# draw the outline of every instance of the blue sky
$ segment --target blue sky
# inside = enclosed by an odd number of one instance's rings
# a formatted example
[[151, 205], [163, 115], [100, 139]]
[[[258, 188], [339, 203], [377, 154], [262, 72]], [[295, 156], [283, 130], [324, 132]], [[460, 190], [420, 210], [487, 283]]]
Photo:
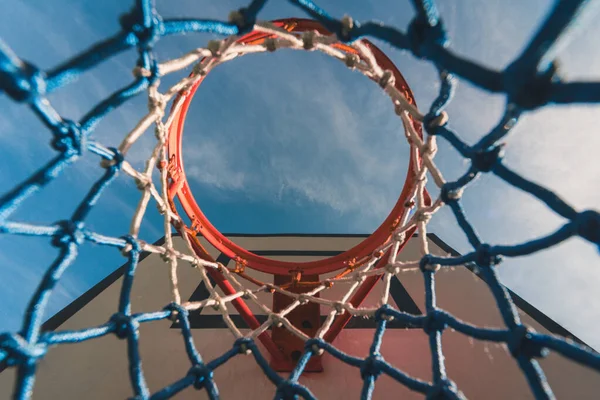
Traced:
[[[216, 68], [203, 83], [190, 110], [184, 140], [186, 171], [197, 199], [218, 228], [226, 232], [293, 232], [362, 233], [372, 231], [383, 219], [395, 201], [405, 178], [407, 154], [400, 121], [394, 114], [389, 101], [372, 82], [321, 54], [283, 51], [274, 54], [247, 56]], [[595, 159], [600, 137], [595, 135], [598, 106], [550, 107], [525, 115], [508, 139], [506, 163], [518, 172], [556, 192], [580, 210], [599, 207], [600, 193], [596, 186], [600, 165]], [[600, 349], [600, 304], [595, 293], [600, 277], [598, 254], [594, 246], [576, 238], [556, 248], [527, 257], [505, 260], [499, 273], [509, 287], [590, 344]], [[118, 30], [118, 16], [129, 9], [129, 2], [113, 0], [98, 2], [0, 0], [0, 36], [19, 56], [46, 70]], [[549, 9], [551, 1], [472, 1], [439, 4], [456, 52], [499, 70], [518, 54]], [[563, 222], [536, 200], [491, 176], [483, 176], [464, 195], [465, 210], [485, 241], [491, 243], [515, 243], [556, 230]], [[27, 301], [56, 252], [45, 239], [0, 236], [0, 331], [17, 330]], [[0, 192], [5, 192], [31, 174], [55, 154], [48, 145], [51, 136], [27, 108], [0, 95], [0, 171]], [[101, 172], [97, 158], [87, 155], [45, 190], [27, 201], [12, 219], [48, 225], [68, 216]], [[51, 95], [49, 100], [67, 118], [76, 119], [116, 89], [130, 82], [136, 53], [130, 51], [107, 61], [77, 82]], [[495, 125], [503, 112], [504, 96], [491, 95], [461, 80], [455, 99], [448, 110], [453, 130], [471, 144]], [[48, 317], [123, 263], [119, 252], [87, 244], [52, 296]], [[124, 175], [105, 193], [87, 223], [96, 232], [117, 236], [126, 232], [140, 192]], [[564, 79], [599, 80], [600, 52], [594, 38], [600, 37], [598, 24], [585, 27], [571, 44], [559, 53]], [[359, 20], [375, 19], [405, 29], [414, 12], [407, 1], [318, 2], [334, 16], [349, 14]], [[413, 89], [418, 104], [425, 110], [437, 94], [438, 85], [434, 67], [378, 42], [398, 66]], [[146, 98], [138, 97], [113, 113], [100, 124], [93, 137], [106, 145], [115, 147], [146, 111]], [[157, 1], [158, 9], [166, 17], [192, 16], [225, 19], [230, 11], [246, 4], [239, 1], [188, 1]], [[206, 44], [210, 34], [164, 38], [156, 48], [163, 61]], [[459, 251], [470, 249], [450, 214], [444, 210], [431, 221], [431, 229]], [[468, 165], [441, 139], [436, 162], [449, 180], [462, 174]], [[260, 19], [301, 16], [299, 11], [284, 2], [270, 2]], [[151, 208], [140, 237], [151, 242], [161, 237], [161, 217]], [[138, 168], [154, 142], [151, 133], [134, 146], [128, 158]], [[163, 79], [165, 87], [186, 73]]]

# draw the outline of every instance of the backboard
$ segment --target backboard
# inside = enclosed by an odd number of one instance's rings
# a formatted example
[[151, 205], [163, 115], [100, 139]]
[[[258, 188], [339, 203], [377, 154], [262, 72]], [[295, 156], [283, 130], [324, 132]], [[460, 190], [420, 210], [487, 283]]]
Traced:
[[[110, 335], [95, 340], [52, 348], [40, 363], [33, 395], [33, 399], [122, 399], [133, 396], [128, 371], [126, 342]], [[503, 399], [532, 397], [524, 376], [514, 360], [502, 346], [473, 340], [448, 328], [442, 337], [448, 375], [468, 398]], [[493, 298], [484, 282], [466, 267], [443, 269], [436, 274], [438, 305], [463, 320], [475, 325], [501, 328], [503, 324]], [[189, 368], [181, 334], [175, 323], [166, 320], [144, 324], [140, 327], [140, 349], [144, 372], [149, 388], [154, 392], [185, 376]], [[258, 254], [286, 261], [307, 261], [339, 254], [362, 240], [367, 235], [228, 235], [233, 241]], [[116, 311], [124, 268], [120, 268], [45, 323], [46, 330], [69, 330], [101, 325]], [[387, 361], [410, 375], [431, 381], [430, 351], [426, 334], [421, 330], [400, 325], [391, 321], [385, 334], [381, 351]], [[258, 399], [274, 397], [275, 389], [250, 356], [239, 355], [218, 368], [214, 375], [222, 399]], [[143, 258], [137, 270], [131, 298], [133, 312], [158, 311], [171, 301], [168, 267], [158, 255], [152, 254]], [[360, 371], [325, 354], [322, 359], [324, 372], [306, 373], [299, 379], [320, 399], [359, 399], [362, 385]], [[600, 391], [600, 383], [593, 371], [553, 354], [539, 361], [557, 398], [585, 398]], [[206, 362], [231, 349], [234, 338], [216, 311], [209, 307], [189, 315], [196, 347]], [[420, 314], [424, 308], [424, 285], [421, 272], [400, 273], [391, 281], [391, 305], [408, 313]], [[336, 347], [349, 354], [365, 358], [373, 338], [375, 321], [354, 317], [333, 343]], [[519, 297], [513, 295], [525, 324], [540, 332], [574, 336]], [[179, 286], [184, 300], [201, 300], [209, 294], [200, 282], [199, 272], [183, 262], [178, 268]], [[376, 382], [373, 398], [423, 398], [420, 394], [413, 392], [383, 374]], [[16, 371], [11, 368], [0, 373], [0, 399], [10, 398]], [[432, 254], [445, 255], [455, 252], [435, 235], [428, 235]], [[418, 259], [418, 245], [414, 237], [403, 250], [400, 259]], [[206, 398], [206, 392], [189, 387], [175, 398], [189, 399]], [[377, 286], [362, 305], [370, 307], [377, 303], [379, 290]], [[322, 295], [327, 298], [340, 298], [341, 292], [335, 286]], [[246, 327], [234, 308], [229, 307], [233, 320], [241, 328]], [[272, 276], [247, 270], [249, 274], [263, 281], [272, 281]], [[211, 255], [224, 264], [232, 262], [212, 248]], [[270, 293], [262, 293], [264, 304], [273, 304]], [[175, 248], [184, 250], [183, 239], [175, 237]], [[248, 304], [257, 315], [261, 311]]]

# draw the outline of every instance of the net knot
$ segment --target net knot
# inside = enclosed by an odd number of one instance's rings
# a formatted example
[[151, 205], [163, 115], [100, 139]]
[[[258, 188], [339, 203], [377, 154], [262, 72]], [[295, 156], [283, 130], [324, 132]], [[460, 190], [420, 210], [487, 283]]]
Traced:
[[219, 311], [224, 304], [223, 303], [220, 298], [214, 298], [211, 306], [215, 311]]
[[56, 150], [67, 155], [81, 155], [84, 147], [84, 137], [81, 131], [79, 124], [69, 120], [63, 120], [50, 145]]
[[176, 303], [171, 303], [165, 307], [164, 308], [165, 311], [169, 311], [171, 314], [169, 315], [169, 319], [174, 322], [178, 321], [183, 315], [186, 319], [187, 318], [189, 314], [188, 310]]
[[[166, 138], [167, 134], [165, 126], [161, 119], [159, 119], [156, 121], [155, 136], [156, 140], [162, 144], [164, 145], [166, 141]], [[161, 115], [161, 118], [164, 116], [164, 112], [166, 107], [166, 103], [164, 101], [162, 104], [165, 108], [158, 109], [157, 113]]]
[[423, 123], [427, 130], [427, 132], [434, 136], [437, 132], [437, 128], [441, 127], [446, 125], [449, 119], [447, 112], [443, 111], [439, 113], [429, 113], [424, 116]]
[[240, 353], [248, 355], [249, 354], [256, 350], [256, 346], [254, 342], [251, 338], [243, 337], [238, 339], [234, 342], [234, 348], [236, 348]]
[[427, 400], [443, 400], [448, 399], [465, 398], [460, 394], [455, 383], [447, 379], [442, 379], [431, 387], [431, 389], [427, 392], [426, 397]]
[[252, 297], [253, 292], [249, 289], [245, 289], [243, 292], [242, 298], [246, 300], [250, 300]]
[[503, 83], [508, 99], [509, 103], [513, 103], [519, 106], [523, 109], [530, 110], [540, 107], [548, 103], [552, 93], [553, 85], [559, 81], [558, 72], [558, 63], [554, 60], [547, 69], [541, 73], [537, 73], [537, 69], [531, 72], [522, 68], [521, 64], [517, 61], [506, 69], [503, 78]]
[[394, 310], [393, 309], [389, 304], [384, 304], [375, 312], [374, 316], [377, 322], [378, 321], [383, 321], [381, 320], [389, 321], [394, 318], [390, 312]]
[[323, 340], [319, 338], [314, 338], [307, 340], [305, 343], [305, 350], [308, 351], [312, 352], [313, 355], [322, 355], [324, 352], [323, 348], [324, 344]]
[[393, 274], [394, 275], [399, 273], [400, 271], [400, 267], [394, 264], [390, 264], [392, 263], [385, 265], [385, 269], [389, 274]]
[[348, 15], [344, 15], [340, 22], [339, 29], [337, 33], [338, 38], [343, 42], [349, 42], [354, 39], [353, 34], [354, 29], [360, 25], [354, 21], [352, 17]]
[[201, 389], [205, 387], [206, 382], [212, 380], [213, 376], [213, 371], [203, 363], [201, 363], [193, 366], [189, 369], [188, 374], [194, 377], [194, 381], [193, 386], [197, 389]]
[[160, 255], [163, 261], [168, 263], [172, 261], [177, 259], [177, 252], [172, 248], [165, 248], [165, 252]]
[[81, 223], [76, 223], [70, 220], [65, 220], [57, 223], [59, 229], [54, 235], [52, 241], [52, 245], [56, 247], [65, 247], [72, 243], [79, 245], [84, 242], [84, 235], [82, 230], [83, 224]]
[[[354, 279], [355, 282], [361, 283], [365, 281], [367, 277], [359, 272], [357, 272], [350, 276], [350, 277]], [[333, 281], [332, 284], [333, 286]]]
[[432, 45], [438, 45], [443, 47], [447, 46], [449, 42], [441, 19], [438, 20], [436, 25], [431, 26], [425, 18], [416, 17], [410, 23], [407, 33], [410, 44], [411, 50], [416, 57], [425, 58], [428, 56], [428, 48]]
[[132, 71], [133, 76], [136, 78], [151, 78], [153, 74], [154, 73], [150, 70], [141, 66], [135, 66]]
[[359, 56], [353, 53], [346, 53], [345, 58], [345, 64], [348, 68], [352, 69], [356, 68], [356, 66], [360, 61], [360, 60]]
[[298, 295], [297, 299], [300, 304], [301, 305], [305, 305], [309, 303], [309, 298], [306, 294], [302, 293]]
[[386, 363], [384, 359], [379, 353], [372, 353], [368, 357], [364, 359], [360, 366], [360, 370], [361, 376], [363, 380], [367, 379], [368, 377], [372, 377], [377, 378], [382, 372], [381, 365]]
[[278, 44], [277, 40], [273, 38], [266, 38], [263, 43], [263, 45], [268, 52], [274, 52], [277, 50]]
[[283, 326], [283, 317], [282, 317], [277, 314], [272, 313], [271, 315], [270, 313], [269, 319], [271, 320], [271, 324], [279, 328]]
[[160, 215], [164, 215], [168, 211], [168, 207], [163, 203], [156, 203], [156, 206], [158, 211]]
[[297, 396], [303, 392], [303, 386], [297, 383], [293, 382], [289, 380], [282, 380], [277, 387], [277, 392], [275, 398], [279, 399], [292, 400], [297, 399]]
[[150, 188], [151, 186], [151, 181], [148, 177], [144, 176], [139, 176], [141, 177], [135, 177], [134, 179], [137, 189], [141, 191], [145, 191], [145, 190]]
[[384, 257], [382, 256], [386, 253], [383, 250], [379, 249], [377, 250], [376, 250], [372, 253], [372, 257], [375, 258], [380, 259], [378, 258]]
[[587, 210], [579, 213], [575, 221], [577, 232], [580, 236], [599, 246], [600, 250], [600, 215], [597, 211], [591, 210]]
[[120, 339], [125, 339], [138, 329], [139, 323], [130, 316], [120, 312], [117, 312], [111, 316], [110, 320], [114, 325], [114, 332], [116, 336]]
[[207, 44], [206, 48], [211, 52], [212, 57], [217, 58], [221, 57], [222, 55], [221, 49], [222, 43], [221, 41], [217, 40], [210, 40]]
[[129, 257], [129, 253], [132, 252], [138, 254], [141, 250], [141, 246], [140, 244], [133, 236], [129, 235], [124, 235], [126, 236], [121, 237], [125, 242], [126, 244], [121, 248], [121, 252], [125, 257]]
[[393, 235], [393, 239], [398, 242], [403, 243], [404, 243], [406, 239], [406, 235], [404, 230], [400, 230], [402, 231], [395, 232]]
[[238, 34], [244, 34], [250, 32], [253, 28], [256, 22], [256, 15], [249, 12], [247, 8], [242, 8], [230, 12], [229, 17], [229, 22], [235, 25], [238, 29]]
[[484, 150], [477, 151], [472, 154], [471, 159], [473, 167], [479, 171], [484, 172], [488, 172], [494, 169], [497, 163], [501, 161], [504, 155], [504, 144], [500, 144]]
[[440, 195], [441, 200], [446, 204], [450, 204], [451, 203], [459, 200], [462, 196], [463, 192], [462, 188], [453, 188], [451, 183], [446, 182], [442, 185]]
[[477, 249], [475, 253], [475, 260], [477, 264], [481, 267], [487, 267], [499, 264], [502, 259], [499, 255], [492, 254], [492, 247], [488, 244], [482, 243]]
[[419, 267], [422, 272], [436, 272], [442, 267], [438, 264], [436, 264], [432, 262], [432, 255], [430, 254], [425, 254], [421, 259], [419, 263]]
[[343, 314], [346, 310], [345, 309], [345, 305], [344, 303], [340, 301], [335, 301], [332, 306], [335, 310], [338, 315], [339, 315]]
[[423, 209], [418, 209], [415, 213], [414, 217], [417, 222], [422, 222], [426, 224], [430, 221], [432, 217], [431, 213], [428, 212]]
[[4, 361], [9, 366], [23, 364], [30, 360], [42, 358], [46, 354], [48, 346], [44, 342], [30, 343], [25, 340], [22, 336], [16, 333], [2, 333], [0, 336], [0, 362]]
[[444, 314], [438, 310], [435, 309], [428, 313], [424, 320], [423, 329], [425, 333], [430, 334], [436, 332], [442, 332], [447, 326], [447, 325], [444, 319]]
[[164, 131], [160, 129], [162, 122], [161, 118], [164, 116], [164, 112], [166, 108], [167, 104], [167, 98], [161, 94], [156, 91], [152, 91], [148, 101], [148, 110], [155, 113], [161, 117], [157, 120], [156, 124], [155, 135], [156, 139], [161, 140], [164, 136]]
[[118, 171], [121, 167], [124, 160], [124, 156], [118, 149], [114, 148], [109, 148], [110, 153], [102, 156], [104, 157], [100, 163], [101, 167], [109, 169], [117, 170]]
[[547, 354], [547, 350], [542, 346], [532, 341], [531, 330], [524, 325], [519, 325], [510, 331], [511, 333], [506, 343], [510, 352], [513, 357], [517, 358], [522, 355], [528, 359], [545, 357]]
[[430, 135], [420, 150], [425, 156], [425, 154], [429, 155], [433, 157], [437, 152], [438, 149], [435, 137]]
[[11, 72], [2, 72], [0, 75], [0, 88], [4, 91], [14, 100], [18, 102], [30, 102], [37, 97], [45, 95], [47, 87], [46, 78], [45, 74], [36, 67], [26, 62], [19, 60], [15, 56], [16, 61], [5, 67]]
[[128, 32], [129, 34], [127, 38], [128, 42], [135, 45], [144, 50], [149, 50], [165, 32], [164, 25], [160, 16], [153, 12], [148, 24], [144, 20], [145, 18], [143, 12], [140, 8], [136, 7], [130, 12], [122, 15], [119, 20], [121, 26], [124, 32]]
[[315, 45], [314, 40], [316, 35], [315, 31], [306, 31], [302, 33], [303, 48], [306, 50], [311, 50], [313, 49]]
[[392, 71], [388, 70], [385, 70], [379, 79], [379, 84], [381, 88], [385, 89], [388, 85], [393, 86], [395, 83], [395, 77]]

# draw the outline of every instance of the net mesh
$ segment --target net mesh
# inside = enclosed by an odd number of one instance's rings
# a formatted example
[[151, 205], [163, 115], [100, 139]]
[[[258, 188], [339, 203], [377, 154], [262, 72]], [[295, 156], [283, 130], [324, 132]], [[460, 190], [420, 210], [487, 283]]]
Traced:
[[[600, 214], [592, 210], [579, 212], [549, 190], [517, 174], [502, 162], [502, 138], [512, 129], [521, 113], [552, 103], [587, 103], [600, 101], [600, 82], [562, 82], [556, 78], [551, 45], [566, 35], [567, 27], [584, 8], [584, 1], [558, 2], [521, 55], [504, 71], [494, 71], [450, 52], [444, 26], [432, 1], [413, 0], [416, 15], [407, 32], [376, 23], [357, 24], [350, 18], [334, 19], [310, 0], [291, 0], [293, 4], [335, 34], [331, 36], [312, 33], [296, 35], [256, 18], [266, 1], [255, 1], [230, 15], [229, 22], [195, 19], [162, 20], [151, 0], [138, 0], [131, 12], [121, 18], [122, 31], [46, 73], [21, 60], [0, 42], [0, 87], [12, 100], [27, 104], [49, 129], [57, 156], [0, 199], [0, 233], [47, 237], [60, 251], [28, 304], [21, 331], [0, 334], [0, 361], [18, 370], [14, 391], [16, 398], [29, 398], [34, 386], [36, 367], [51, 346], [85, 341], [111, 334], [127, 340], [130, 377], [135, 398], [169, 398], [190, 385], [206, 390], [211, 399], [219, 396], [212, 372], [235, 356], [249, 353], [273, 384], [278, 398], [315, 397], [298, 379], [310, 358], [323, 352], [359, 369], [364, 382], [361, 398], [371, 398], [377, 377], [384, 373], [414, 391], [432, 398], [460, 398], [464, 397], [445, 371], [441, 336], [447, 327], [476, 339], [506, 344], [537, 398], [554, 397], [536, 358], [543, 357], [547, 349], [600, 371], [600, 356], [586, 347], [563, 338], [537, 333], [523, 325], [509, 294], [497, 276], [496, 267], [502, 256], [513, 257], [531, 254], [577, 235], [600, 246]], [[171, 121], [165, 110], [169, 104], [179, 108], [180, 100], [171, 101], [217, 65], [244, 54], [275, 50], [283, 47], [324, 52], [376, 81], [391, 99], [402, 122], [412, 151], [423, 161], [412, 166], [417, 179], [413, 189], [413, 212], [402, 221], [392, 236], [369, 259], [334, 278], [322, 282], [303, 295], [267, 283], [249, 290], [234, 272], [217, 263], [197, 257], [188, 236], [184, 234], [188, 252], [174, 250], [171, 225], [182, 226], [183, 220], [169, 207], [167, 168], [161, 168], [158, 188], [153, 182], [156, 166], [168, 163], [165, 144]], [[105, 324], [75, 331], [45, 332], [41, 329], [48, 300], [64, 272], [76, 259], [79, 246], [86, 241], [119, 249], [128, 260], [117, 311]], [[461, 207], [461, 194], [471, 181], [484, 172], [492, 174], [542, 201], [566, 221], [558, 231], [512, 246], [489, 245], [480, 240]], [[104, 174], [91, 188], [70, 219], [47, 226], [28, 224], [9, 219], [25, 200], [40, 191], [67, 168], [74, 168], [84, 151], [99, 155]], [[62, 119], [45, 95], [64, 86], [108, 58], [129, 48], [138, 48], [139, 57], [133, 82], [99, 103], [78, 122]], [[435, 274], [440, 268], [466, 265], [475, 268], [494, 296], [505, 325], [503, 329], [488, 329], [463, 322], [435, 304]], [[178, 319], [190, 365], [189, 374], [153, 394], [147, 388], [138, 347], [140, 324], [165, 319]], [[427, 113], [421, 113], [394, 87], [393, 76], [378, 65], [368, 48], [359, 40], [366, 36], [377, 38], [432, 62], [439, 71], [440, 91]], [[452, 96], [457, 76], [489, 91], [505, 93], [509, 101], [500, 123], [471, 147], [449, 128], [444, 110]], [[86, 229], [85, 220], [99, 198], [120, 171], [133, 179], [142, 193], [128, 235], [112, 238]], [[431, 382], [417, 379], [390, 365], [379, 351], [388, 320], [395, 319], [423, 329], [429, 338], [433, 371]], [[142, 252], [159, 253], [171, 270], [172, 303], [154, 313], [132, 313], [130, 299], [136, 269]], [[236, 339], [227, 353], [205, 362], [194, 346], [188, 314], [208, 305], [218, 310]], [[273, 325], [282, 326], [305, 341], [306, 349], [292, 373], [287, 378], [275, 373], [259, 350], [254, 340]], [[346, 354], [322, 339], [339, 313], [376, 319], [375, 335], [367, 357], [361, 358]], [[107, 147], [89, 136], [104, 116], [131, 98], [147, 92], [149, 112], [116, 148]], [[474, 250], [459, 257], [437, 257], [428, 252], [427, 222], [444, 204], [451, 209]], [[421, 270], [425, 283], [426, 311], [422, 316], [401, 312], [388, 304], [391, 277], [409, 269]], [[159, 63], [152, 48], [161, 37], [189, 32], [208, 32], [228, 36], [173, 60]], [[467, 172], [455, 181], [446, 181], [434, 162], [437, 136], [447, 140], [471, 164]], [[286, 320], [286, 315], [305, 302], [316, 302], [331, 309], [315, 337], [309, 337]], [[269, 318], [259, 327], [243, 335], [230, 317], [227, 304], [241, 297], [256, 304]], [[182, 302], [177, 283], [177, 267], [187, 262], [197, 269], [211, 296], [200, 302]], [[141, 224], [150, 201], [154, 201], [164, 216], [165, 245], [152, 245], [139, 238]], [[348, 301], [362, 281], [375, 274], [384, 276], [379, 306], [372, 308], [353, 307]], [[153, 126], [157, 141], [141, 173], [126, 160], [130, 147]], [[396, 260], [396, 252], [412, 229], [418, 229], [422, 258], [403, 262]], [[294, 299], [288, 307], [277, 313], [258, 300], [257, 293], [265, 290], [278, 292]], [[159, 91], [160, 77], [195, 64], [194, 73], [163, 92]], [[235, 294], [221, 296], [212, 285], [206, 271], [213, 269], [223, 274], [235, 288]], [[259, 45], [237, 45], [234, 37], [254, 30], [272, 33], [274, 37]], [[316, 296], [333, 283], [348, 285], [345, 295], [334, 302]], [[432, 202], [426, 200], [425, 187], [428, 175], [440, 189], [440, 196]], [[359, 60], [333, 46], [340, 40], [361, 55]], [[428, 135], [423, 139], [417, 134], [410, 118], [421, 121]]]

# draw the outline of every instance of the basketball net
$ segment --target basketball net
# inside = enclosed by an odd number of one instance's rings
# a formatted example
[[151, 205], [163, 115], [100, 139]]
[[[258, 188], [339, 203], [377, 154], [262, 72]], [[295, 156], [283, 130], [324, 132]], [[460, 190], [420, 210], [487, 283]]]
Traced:
[[[448, 117], [444, 110], [454, 77], [441, 69], [442, 92], [431, 112], [424, 114], [419, 111], [403, 78], [373, 44], [364, 39], [354, 40], [357, 28], [350, 17], [337, 21], [324, 18], [318, 8], [303, 4], [308, 13], [338, 28], [336, 34], [330, 34], [316, 22], [297, 19], [253, 23], [249, 32], [209, 43], [178, 58], [163, 63], [143, 62], [133, 70], [138, 82], [147, 82], [148, 112], [115, 150], [94, 142], [90, 150], [102, 157], [106, 175], [86, 201], [85, 211], [92, 207], [102, 188], [120, 170], [134, 180], [141, 194], [127, 238], [110, 238], [80, 229], [84, 214], [46, 232], [65, 253], [64, 262], [82, 240], [118, 247], [129, 262], [118, 311], [101, 332], [88, 330], [55, 336], [42, 336], [39, 328], [47, 296], [61, 275], [61, 263], [42, 285], [33, 299], [21, 333], [1, 336], [0, 351], [8, 365], [21, 368], [15, 396], [27, 398], [34, 381], [36, 360], [42, 357], [49, 345], [93, 339], [96, 335], [113, 333], [136, 344], [137, 326], [143, 322], [169, 318], [181, 322], [183, 335], [190, 339], [188, 315], [209, 306], [219, 312], [232, 335], [232, 349], [252, 356], [277, 387], [278, 396], [312, 398], [310, 390], [297, 381], [311, 361], [325, 352], [360, 369], [364, 381], [363, 398], [369, 398], [378, 375], [385, 373], [414, 390], [430, 396], [443, 395], [449, 398], [461, 398], [462, 394], [443, 372], [435, 375], [431, 383], [408, 376], [387, 363], [379, 350], [387, 321], [397, 319], [423, 329], [431, 338], [434, 365], [443, 364], [440, 336], [446, 326], [475, 338], [509, 343], [510, 351], [522, 361], [534, 395], [552, 395], [534, 358], [540, 356], [542, 348], [551, 348], [569, 357], [582, 359], [598, 369], [598, 357], [573, 342], [547, 340], [522, 325], [504, 286], [498, 280], [494, 268], [502, 251], [479, 243], [473, 253], [459, 257], [435, 257], [428, 251], [427, 223], [443, 205], [455, 206], [461, 198], [463, 185], [447, 183], [434, 161], [437, 148], [435, 134], [423, 136], [421, 125], [429, 132], [451, 137], [445, 127]], [[402, 121], [410, 151], [410, 159], [407, 182], [396, 207], [385, 222], [366, 243], [337, 258], [293, 269], [287, 264], [261, 258], [225, 240], [196, 207], [186, 182], [180, 151], [181, 135], [185, 113], [193, 95], [206, 75], [221, 64], [247, 54], [272, 52], [283, 48], [324, 53], [375, 82], [391, 100], [391, 107]], [[455, 318], [435, 305], [433, 276], [441, 267], [477, 263], [504, 312], [507, 330], [494, 330], [472, 326]], [[132, 314], [128, 298], [141, 252], [160, 254], [170, 272], [172, 303], [157, 313]], [[390, 305], [390, 284], [392, 277], [407, 271], [420, 271], [424, 275], [428, 300], [426, 314], [418, 316], [399, 311]], [[351, 317], [373, 318], [378, 322], [369, 356], [363, 359], [344, 354], [335, 348], [335, 337]], [[195, 268], [211, 295], [200, 302], [183, 302], [178, 283], [178, 268]], [[164, 216], [165, 245], [152, 245], [140, 239], [140, 226], [152, 201]], [[197, 385], [206, 389], [212, 397], [219, 396], [210, 369], [225, 362], [237, 353], [228, 353], [208, 366], [195, 351], [189, 350]], [[82, 132], [85, 127], [62, 123], [54, 147], [61, 150], [69, 162], [81, 153]], [[311, 334], [290, 322], [289, 314], [313, 303], [327, 310], [325, 321]], [[152, 128], [157, 141], [141, 172], [127, 162], [127, 154], [135, 143]], [[305, 351], [296, 361], [277, 349], [268, 331], [282, 328], [304, 344]], [[34, 229], [24, 225], [5, 222], [21, 196], [19, 190], [4, 197], [0, 203], [0, 220], [5, 233], [26, 234]], [[138, 12], [145, 17], [143, 25], [131, 25], [137, 41], [147, 44], [163, 33], [151, 29], [176, 30], [173, 25], [155, 23], [143, 7]], [[242, 332], [230, 316], [231, 308], [244, 309], [244, 302], [254, 303], [268, 319], [260, 325], [251, 314], [242, 313], [251, 330]], [[492, 169], [500, 154], [498, 146], [491, 143], [471, 158], [479, 171]], [[150, 398], [138, 355], [132, 354], [130, 359], [134, 392], [141, 398]], [[399, 262], [397, 255], [414, 231], [418, 231], [421, 258]], [[376, 307], [362, 307], [359, 295], [365, 283], [383, 282]], [[201, 235], [235, 261], [235, 267], [225, 266], [213, 260], [198, 240]], [[245, 274], [246, 267], [289, 277], [283, 284], [257, 281]], [[169, 88], [162, 88], [160, 78], [192, 66], [193, 73]], [[260, 301], [257, 294], [265, 291], [287, 298], [286, 306], [277, 309]], [[333, 286], [345, 287], [343, 296], [334, 301], [321, 296]], [[187, 252], [176, 251], [173, 242], [173, 225], [186, 243]], [[425, 187], [430, 178], [440, 190], [439, 197], [431, 199]], [[249, 14], [232, 13], [232, 25], [243, 26]], [[259, 339], [271, 355], [271, 364], [267, 362], [254, 341]], [[326, 279], [318, 278], [319, 274], [336, 270], [339, 274]], [[187, 216], [177, 213], [176, 201], [183, 203]], [[274, 374], [274, 370], [291, 371], [288, 379]], [[65, 77], [56, 77], [50, 83], [57, 87], [64, 83]], [[158, 187], [152, 180], [157, 171], [161, 174]], [[230, 25], [231, 31], [221, 27], [222, 33], [238, 33]], [[7, 93], [17, 96], [25, 89], [21, 88]], [[139, 92], [145, 88], [140, 85], [129, 89]], [[222, 295], [211, 282], [218, 281]], [[148, 29], [137, 31], [133, 28], [144, 25]], [[462, 228], [468, 227], [467, 222], [458, 220]], [[514, 117], [509, 109], [506, 119]], [[305, 279], [305, 274], [319, 279]]]

